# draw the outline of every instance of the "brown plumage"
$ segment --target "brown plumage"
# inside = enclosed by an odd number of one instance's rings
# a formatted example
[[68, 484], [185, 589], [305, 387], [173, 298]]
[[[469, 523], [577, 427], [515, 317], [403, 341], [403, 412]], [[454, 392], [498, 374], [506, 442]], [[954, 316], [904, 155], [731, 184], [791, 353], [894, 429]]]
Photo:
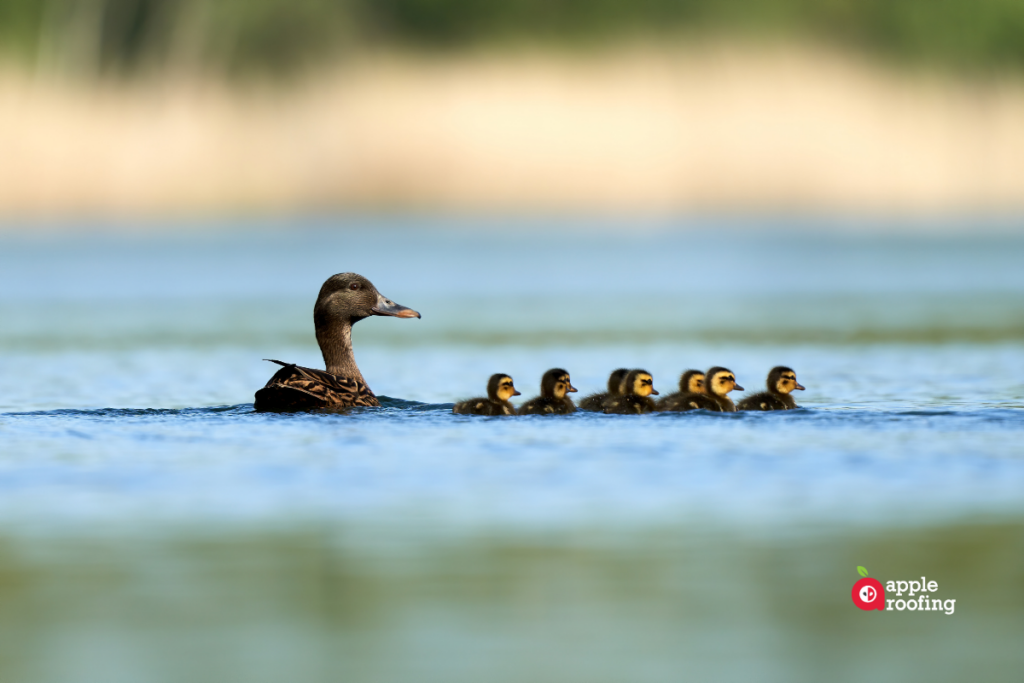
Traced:
[[307, 368], [278, 361], [271, 361], [283, 366], [255, 396], [255, 407], [257, 411], [283, 412], [355, 406], [379, 406], [379, 402], [363, 378], [354, 358], [351, 339], [351, 327], [355, 322], [374, 315], [404, 318], [421, 317], [416, 311], [399, 305], [381, 295], [369, 280], [355, 273], [343, 273], [332, 276], [323, 284], [314, 307], [314, 322], [317, 340], [325, 361], [326, 371]]
[[575, 412], [576, 408], [573, 402], [566, 394], [579, 391], [571, 385], [569, 373], [562, 368], [555, 368], [548, 371], [543, 375], [541, 385], [541, 395], [523, 404], [517, 411], [519, 415], [536, 414], [542, 415], [561, 414], [567, 414]]
[[511, 376], [501, 373], [496, 373], [489, 378], [487, 389], [487, 398], [483, 397], [471, 399], [457, 403], [453, 408], [453, 414], [467, 414], [491, 416], [508, 415], [517, 415], [516, 410], [508, 400], [513, 396], [517, 396], [521, 393], [515, 389]]
[[680, 377], [679, 384], [679, 391], [668, 395], [658, 400], [656, 406], [657, 411], [670, 411], [687, 410], [692, 408], [681, 408], [681, 406], [688, 406], [688, 403], [681, 402], [682, 398], [690, 394], [704, 394], [705, 372], [691, 369], [683, 372]]
[[612, 396], [621, 394], [621, 385], [629, 370], [624, 368], [620, 368], [615, 370], [610, 374], [607, 385], [607, 392], [601, 392], [589, 395], [581, 400], [578, 407], [582, 410], [593, 411], [599, 412], [603, 410], [603, 405], [605, 400]]
[[760, 392], [744, 398], [737, 403], [737, 410], [754, 411], [790, 410], [799, 407], [789, 392], [796, 390], [802, 390], [806, 388], [797, 382], [795, 371], [785, 366], [777, 366], [769, 372], [766, 383], [767, 387], [767, 392]]
[[649, 397], [658, 393], [653, 386], [653, 378], [646, 370], [636, 369], [629, 372], [622, 382], [622, 395], [608, 397], [603, 406], [603, 412], [611, 414], [641, 414], [653, 412], [655, 408], [655, 401]]

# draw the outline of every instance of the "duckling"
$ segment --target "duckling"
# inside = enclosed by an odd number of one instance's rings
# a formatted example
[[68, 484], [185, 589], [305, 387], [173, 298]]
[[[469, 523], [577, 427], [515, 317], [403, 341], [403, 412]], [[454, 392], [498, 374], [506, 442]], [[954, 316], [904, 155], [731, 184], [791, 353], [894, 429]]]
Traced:
[[603, 408], [603, 404], [605, 400], [612, 396], [622, 395], [621, 388], [622, 382], [628, 373], [628, 369], [620, 368], [615, 370], [610, 374], [607, 385], [607, 392], [601, 392], [592, 394], [581, 400], [579, 407], [581, 410], [594, 411], [600, 412]]
[[571, 385], [569, 372], [558, 367], [547, 371], [543, 376], [541, 384], [541, 395], [532, 399], [518, 408], [518, 415], [537, 414], [567, 414], [575, 412], [576, 408], [573, 402], [566, 394], [579, 391]]
[[805, 387], [798, 383], [795, 372], [790, 368], [783, 366], [777, 366], [770, 371], [767, 378], [767, 391], [757, 393], [742, 399], [737, 405], [737, 410], [752, 411], [766, 411], [795, 409], [799, 407], [795, 402], [794, 398], [790, 395], [793, 390], [805, 390]]
[[652, 412], [655, 408], [655, 401], [649, 397], [659, 393], [653, 386], [653, 378], [647, 371], [640, 369], [634, 369], [628, 373], [622, 383], [622, 395], [611, 396], [603, 403], [603, 412], [619, 414], [640, 414]]
[[522, 394], [515, 389], [512, 377], [503, 373], [496, 373], [490, 377], [487, 386], [487, 397], [475, 398], [457, 403], [451, 411], [455, 414], [466, 414], [492, 416], [505, 415], [516, 415], [516, 411], [509, 401], [510, 397]]
[[736, 412], [735, 404], [726, 395], [733, 390], [744, 390], [736, 382], [734, 373], [726, 368], [716, 366], [707, 371], [705, 385], [707, 393], [691, 393], [680, 396], [673, 411], [685, 411], [695, 409], [702, 409], [720, 412]]
[[[659, 399], [656, 405], [657, 411], [672, 411], [681, 410], [677, 406], [681, 397], [690, 394], [701, 394], [705, 393], [705, 373], [702, 371], [691, 369], [683, 372], [679, 381], [679, 391]], [[681, 408], [685, 410], [690, 408]]]

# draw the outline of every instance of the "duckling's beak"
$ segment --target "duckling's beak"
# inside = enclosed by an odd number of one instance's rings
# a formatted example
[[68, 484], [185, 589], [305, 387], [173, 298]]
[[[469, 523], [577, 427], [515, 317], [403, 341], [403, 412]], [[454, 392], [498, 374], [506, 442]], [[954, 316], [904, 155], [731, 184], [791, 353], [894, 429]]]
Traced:
[[802, 385], [798, 383], [796, 383], [795, 390], [805, 390], [805, 387]]
[[412, 309], [400, 305], [386, 298], [382, 295], [378, 293], [377, 303], [370, 309], [374, 315], [385, 316], [391, 316], [401, 318], [421, 318], [421, 314]]
[[734, 384], [733, 390], [742, 391], [746, 390], [741, 386], [737, 384]]
[[521, 392], [517, 391], [519, 390], [514, 390], [512, 396], [517, 396], [521, 395]]
[[570, 384], [572, 383], [567, 383], [567, 392], [572, 393], [578, 392], [578, 389], [577, 389]]
[[659, 395], [659, 392], [655, 389], [652, 386], [651, 390], [651, 394], [654, 395]]

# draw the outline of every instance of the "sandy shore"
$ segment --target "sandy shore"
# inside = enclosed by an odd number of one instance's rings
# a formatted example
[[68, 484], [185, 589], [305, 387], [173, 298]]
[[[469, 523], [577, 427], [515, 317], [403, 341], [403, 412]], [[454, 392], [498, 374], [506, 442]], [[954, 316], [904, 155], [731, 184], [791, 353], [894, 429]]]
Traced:
[[244, 90], [195, 79], [133, 85], [83, 86], [0, 71], [0, 216], [56, 216], [82, 213], [133, 215], [364, 207], [537, 211], [615, 211], [651, 213], [712, 209], [925, 213], [1024, 210], [1024, 82], [977, 83], [892, 73], [849, 59], [814, 52], [706, 49], [684, 52], [625, 51], [592, 58], [512, 55], [428, 61], [394, 58], [364, 60], [286, 88]]

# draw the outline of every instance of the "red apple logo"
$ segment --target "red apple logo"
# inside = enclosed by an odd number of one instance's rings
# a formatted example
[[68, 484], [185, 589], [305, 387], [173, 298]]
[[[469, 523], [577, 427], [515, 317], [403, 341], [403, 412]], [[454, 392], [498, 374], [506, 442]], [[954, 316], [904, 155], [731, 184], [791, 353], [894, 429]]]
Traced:
[[885, 595], [884, 588], [881, 582], [872, 578], [868, 578], [868, 571], [862, 566], [857, 567], [858, 572], [863, 578], [856, 582], [853, 587], [851, 594], [854, 604], [859, 608], [863, 610], [883, 610], [885, 607]]

